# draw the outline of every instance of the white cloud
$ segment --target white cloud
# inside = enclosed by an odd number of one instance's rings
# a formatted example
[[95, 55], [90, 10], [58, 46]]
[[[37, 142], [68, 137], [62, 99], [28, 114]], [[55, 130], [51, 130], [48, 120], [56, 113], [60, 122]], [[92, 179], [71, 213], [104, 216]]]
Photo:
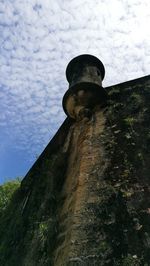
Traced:
[[65, 69], [68, 63], [73, 57], [83, 53], [90, 53], [100, 58], [104, 63], [106, 70], [106, 76], [103, 84], [105, 86], [114, 84], [149, 74], [150, 58], [150, 34], [148, 26], [150, 22], [150, 4], [149, 0], [95, 0], [91, 1], [85, 0], [69, 0], [57, 0], [53, 1], [45, 0], [6, 0], [0, 2], [0, 68], [1, 72], [0, 79], [0, 111], [2, 115], [0, 117], [0, 127], [8, 139], [9, 146], [14, 141], [17, 149], [23, 149], [32, 156], [45, 146], [49, 139], [64, 120], [65, 116], [62, 109], [61, 102], [64, 93], [68, 87], [65, 77]]

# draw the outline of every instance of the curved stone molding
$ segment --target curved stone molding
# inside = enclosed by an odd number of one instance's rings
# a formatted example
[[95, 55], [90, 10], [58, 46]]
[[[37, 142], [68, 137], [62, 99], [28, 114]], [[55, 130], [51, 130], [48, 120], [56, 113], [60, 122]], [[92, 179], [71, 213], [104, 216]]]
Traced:
[[105, 101], [106, 97], [106, 92], [102, 85], [102, 81], [106, 72], [102, 63], [99, 59], [94, 56], [90, 55], [81, 55], [71, 60], [67, 67], [66, 72], [66, 76], [69, 83], [69, 88], [65, 94], [63, 98], [63, 107], [66, 114], [70, 117], [76, 120], [79, 120], [85, 117], [90, 117], [93, 109], [96, 105], [101, 103]]

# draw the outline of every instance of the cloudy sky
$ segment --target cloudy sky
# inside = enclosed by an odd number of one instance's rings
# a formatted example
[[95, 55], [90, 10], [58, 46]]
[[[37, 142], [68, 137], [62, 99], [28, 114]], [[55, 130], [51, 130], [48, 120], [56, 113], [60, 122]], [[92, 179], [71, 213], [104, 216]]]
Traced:
[[65, 76], [65, 70], [68, 63], [72, 58], [80, 54], [87, 53], [95, 55], [105, 64], [106, 74], [103, 84], [105, 87], [122, 82], [144, 76], [149, 74], [150, 62], [150, 0], [31, 0], [0, 0], [0, 182], [19, 176], [24, 176], [39, 155], [65, 119], [61, 104], [64, 93], [67, 90], [68, 86]]

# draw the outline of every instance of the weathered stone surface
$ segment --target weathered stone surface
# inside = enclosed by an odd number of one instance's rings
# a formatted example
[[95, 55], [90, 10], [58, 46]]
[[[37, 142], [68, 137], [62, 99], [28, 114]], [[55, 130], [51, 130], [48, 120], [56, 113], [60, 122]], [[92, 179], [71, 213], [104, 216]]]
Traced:
[[[91, 243], [92, 239], [87, 230], [87, 227], [93, 227], [96, 217], [91, 207], [99, 202], [98, 188], [100, 184], [100, 179], [103, 174], [107, 164], [107, 159], [105, 159], [104, 149], [101, 140], [101, 135], [104, 129], [105, 120], [103, 112], [100, 108], [96, 109], [92, 119], [88, 120], [84, 119], [78, 122], [74, 123], [70, 129], [70, 133], [68, 137], [71, 141], [69, 144], [69, 154], [67, 163], [68, 165], [64, 182], [60, 196], [60, 202], [63, 203], [58, 211], [60, 224], [59, 222], [57, 241], [54, 259], [54, 265], [69, 265], [69, 263], [81, 261], [85, 261], [86, 255], [92, 258], [98, 255], [95, 252], [95, 247]], [[93, 230], [92, 237], [96, 242], [97, 236], [96, 238], [97, 232]], [[61, 238], [61, 245], [59, 244]]]
[[0, 265], [9, 266], [15, 265], [24, 266], [49, 266], [94, 265], [98, 266], [105, 265], [113, 266], [142, 265], [146, 266], [150, 265], [150, 179], [150, 109], [149, 105], [150, 99], [150, 76], [131, 81], [107, 88], [108, 92], [108, 101], [106, 107], [95, 106], [91, 117], [86, 117], [74, 122], [68, 118], [22, 182], [21, 189], [17, 191], [10, 205], [0, 220]]
[[66, 76], [69, 83], [69, 88], [66, 92], [63, 98], [63, 107], [66, 114], [71, 118], [76, 120], [80, 120], [84, 116], [90, 117], [92, 114], [95, 106], [105, 104], [106, 95], [106, 91], [102, 86], [102, 81], [104, 77], [105, 73], [105, 69], [101, 61], [97, 57], [90, 55], [85, 54], [76, 57], [70, 61], [67, 67], [66, 72]]

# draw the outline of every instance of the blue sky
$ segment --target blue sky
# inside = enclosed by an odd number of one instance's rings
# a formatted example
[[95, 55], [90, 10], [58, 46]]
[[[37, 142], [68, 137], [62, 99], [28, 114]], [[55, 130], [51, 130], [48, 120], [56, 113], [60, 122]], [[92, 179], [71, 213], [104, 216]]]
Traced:
[[73, 57], [83, 53], [87, 53], [95, 55], [105, 64], [106, 74], [103, 84], [105, 87], [111, 85], [144, 76], [149, 74], [150, 62], [150, 33], [149, 29], [150, 21], [150, 0], [54, 0], [0, 0], [0, 114], [0, 183], [18, 176], [24, 176], [39, 155], [65, 119], [65, 115], [62, 108], [62, 98], [68, 86], [65, 76], [65, 70], [68, 63]]

